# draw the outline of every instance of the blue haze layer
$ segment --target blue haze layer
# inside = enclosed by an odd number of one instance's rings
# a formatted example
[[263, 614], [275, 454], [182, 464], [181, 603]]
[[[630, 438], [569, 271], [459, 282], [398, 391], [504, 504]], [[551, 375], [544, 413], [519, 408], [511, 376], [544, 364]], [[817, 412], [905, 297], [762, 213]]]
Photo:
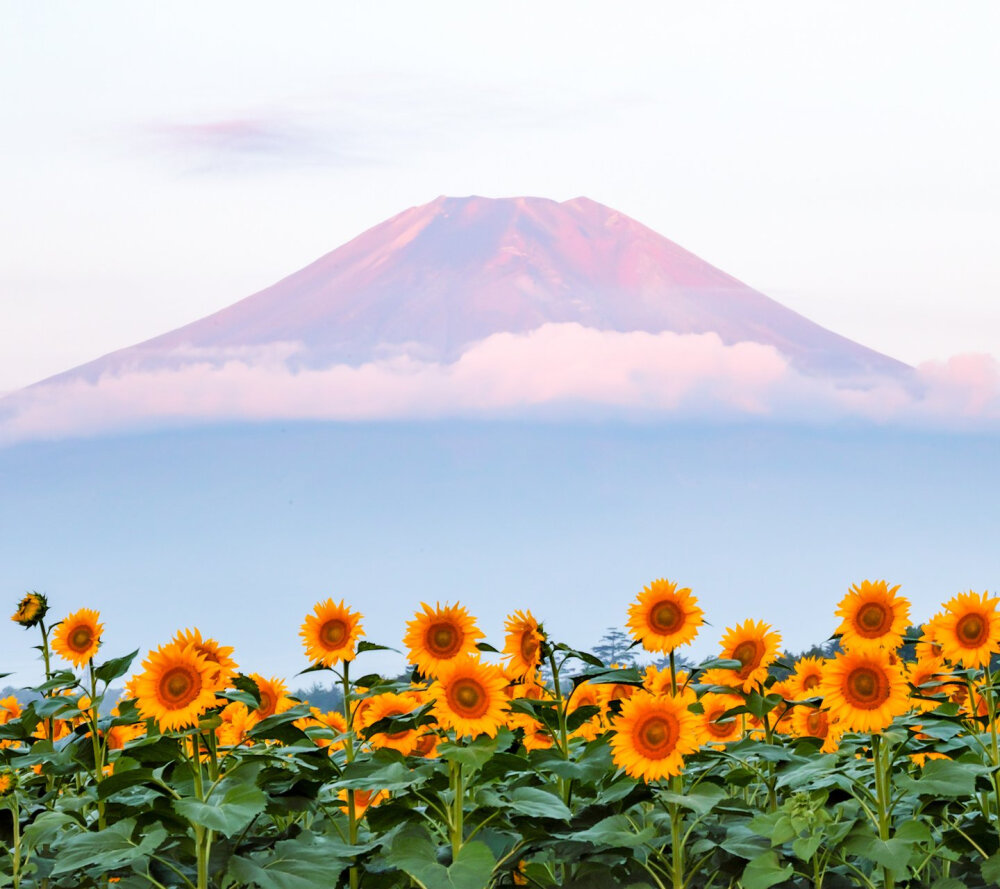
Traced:
[[[726, 625], [750, 616], [773, 623], [794, 651], [826, 639], [835, 625], [832, 612], [850, 584], [870, 577], [901, 584], [919, 622], [957, 591], [1000, 588], [1000, 442], [996, 437], [752, 426], [554, 425], [457, 422], [396, 424], [298, 424], [224, 427], [16, 446], [0, 450], [0, 587], [8, 601], [0, 629], [0, 672], [16, 672], [6, 681], [21, 686], [37, 679], [36, 638], [5, 619], [26, 588], [48, 593], [57, 617], [84, 605], [102, 610], [107, 657], [165, 642], [177, 628], [193, 626], [235, 647], [242, 668], [289, 678], [306, 666], [297, 632], [303, 617], [318, 599], [341, 598], [364, 613], [368, 640], [399, 647], [406, 621], [422, 601], [461, 601], [478, 617], [489, 641], [501, 648], [503, 615], [529, 607], [558, 638], [589, 648], [608, 626], [624, 625], [627, 606], [644, 584], [661, 575], [693, 588], [713, 626], [704, 628], [692, 654], [711, 654]], [[372, 653], [361, 666], [396, 671], [402, 656]], [[313, 675], [290, 683], [308, 686]]]

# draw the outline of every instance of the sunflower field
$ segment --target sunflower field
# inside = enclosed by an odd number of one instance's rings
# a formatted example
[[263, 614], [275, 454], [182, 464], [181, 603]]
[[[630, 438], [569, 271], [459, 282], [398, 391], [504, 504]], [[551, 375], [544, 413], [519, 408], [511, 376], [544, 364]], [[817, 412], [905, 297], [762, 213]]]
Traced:
[[[658, 656], [660, 667], [622, 668], [551, 638], [528, 610], [509, 616], [502, 651], [489, 645], [465, 607], [421, 605], [402, 640], [413, 673], [401, 680], [364, 672], [365, 653], [384, 648], [363, 639], [362, 615], [331, 599], [318, 604], [301, 625], [305, 672], [328, 671], [343, 692], [343, 708], [327, 713], [289, 696], [283, 681], [239, 670], [233, 649], [188, 628], [137, 662], [139, 653], [105, 657], [100, 613], [84, 608], [54, 622], [43, 594], [25, 594], [12, 618], [38, 639], [46, 678], [39, 686], [0, 701], [0, 887], [119, 887], [123, 889], [333, 889], [486, 889], [490, 887], [650, 887], [678, 889], [797, 887], [991, 887], [1000, 885], [1000, 754], [994, 660], [1000, 650], [1000, 599], [972, 592], [956, 595], [918, 629], [910, 628], [909, 603], [883, 580], [853, 586], [838, 606], [835, 656], [788, 661], [780, 655], [780, 636], [767, 623], [749, 620], [725, 631], [717, 658], [682, 670], [675, 652], [697, 636], [704, 616], [691, 591], [661, 578], [643, 589], [629, 609], [627, 626], [636, 645]], [[124, 695], [108, 691], [127, 677]]]

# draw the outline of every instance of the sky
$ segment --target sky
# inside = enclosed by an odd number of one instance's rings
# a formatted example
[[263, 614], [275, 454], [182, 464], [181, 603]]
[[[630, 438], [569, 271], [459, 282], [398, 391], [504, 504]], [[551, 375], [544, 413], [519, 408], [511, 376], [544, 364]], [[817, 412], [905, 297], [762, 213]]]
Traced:
[[272, 283], [402, 209], [445, 195], [536, 195], [565, 200], [582, 194], [620, 210], [813, 320], [908, 363], [1000, 349], [1000, 259], [994, 240], [1000, 225], [1000, 119], [992, 87], [1000, 77], [994, 42], [1000, 11], [993, 3], [739, 3], [531, 4], [340, 5], [302, 2], [279, 12], [267, 3], [172, 4], [168, 10], [120, 2], [93, 4], [10, 2], [0, 12], [0, 82], [5, 100], [0, 172], [0, 391], [8, 391], [206, 315]]

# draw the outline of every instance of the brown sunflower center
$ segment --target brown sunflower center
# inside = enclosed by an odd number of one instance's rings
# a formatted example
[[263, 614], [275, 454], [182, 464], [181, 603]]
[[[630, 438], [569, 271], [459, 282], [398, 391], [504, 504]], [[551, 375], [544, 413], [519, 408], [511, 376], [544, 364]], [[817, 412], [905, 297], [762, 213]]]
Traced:
[[856, 617], [856, 622], [862, 635], [868, 638], [876, 638], [886, 633], [891, 629], [892, 619], [891, 609], [886, 608], [883, 604], [875, 602], [867, 602], [858, 610]]
[[324, 646], [330, 649], [335, 649], [341, 647], [348, 636], [349, 632], [346, 622], [339, 618], [335, 618], [324, 622], [319, 631], [319, 637]]
[[816, 709], [809, 712], [805, 719], [807, 730], [812, 737], [825, 738], [829, 728], [828, 723], [827, 715], [824, 711]]
[[732, 735], [736, 724], [732, 717], [722, 720], [721, 717], [729, 708], [723, 705], [717, 707], [706, 713], [707, 719], [706, 727], [710, 735], [717, 738], [726, 738]]
[[804, 678], [802, 685], [803, 689], [810, 690], [818, 686], [820, 681], [820, 678], [818, 674], [809, 674]]
[[[394, 741], [401, 740], [411, 733], [412, 729], [403, 729], [393, 733], [386, 733], [384, 738]], [[404, 715], [410, 711], [401, 707], [395, 708], [388, 712], [383, 714], [382, 718], [393, 717]]]
[[527, 663], [532, 664], [536, 662], [539, 644], [533, 631], [527, 630], [522, 633], [520, 641], [520, 651], [522, 659]]
[[857, 667], [848, 674], [844, 687], [845, 695], [852, 706], [862, 709], [875, 709], [881, 706], [889, 697], [889, 689], [887, 679], [881, 671], [870, 667]]
[[979, 614], [971, 613], [963, 616], [956, 622], [956, 635], [962, 647], [977, 648], [986, 643], [989, 633], [989, 623]]
[[66, 641], [67, 646], [72, 650], [76, 652], [84, 652], [91, 647], [94, 636], [91, 627], [81, 625], [74, 628], [68, 635]]
[[679, 736], [679, 726], [675, 718], [665, 714], [651, 714], [638, 723], [633, 734], [633, 738], [637, 752], [649, 759], [658, 759], [663, 758], [671, 754], [675, 747]]
[[673, 634], [684, 624], [684, 613], [676, 603], [669, 600], [656, 603], [649, 613], [649, 623], [656, 632], [663, 634]]
[[276, 707], [276, 702], [273, 696], [265, 689], [260, 689], [260, 704], [258, 710], [260, 717], [263, 718], [273, 714]]
[[471, 678], [460, 678], [452, 684], [448, 690], [448, 700], [451, 707], [460, 717], [472, 719], [480, 718], [486, 714], [489, 706], [489, 699], [485, 688], [478, 682]]
[[162, 675], [158, 684], [159, 697], [167, 709], [181, 709], [188, 706], [197, 697], [201, 690], [201, 682], [200, 675], [189, 667], [182, 665], [178, 665], [168, 670]]
[[736, 646], [732, 653], [732, 658], [739, 661], [743, 666], [737, 673], [741, 679], [746, 679], [757, 666], [763, 654], [763, 652], [754, 640], [745, 640]]
[[426, 634], [425, 639], [427, 648], [434, 657], [441, 659], [450, 659], [459, 653], [465, 636], [454, 624], [447, 622], [440, 622], [431, 625]]

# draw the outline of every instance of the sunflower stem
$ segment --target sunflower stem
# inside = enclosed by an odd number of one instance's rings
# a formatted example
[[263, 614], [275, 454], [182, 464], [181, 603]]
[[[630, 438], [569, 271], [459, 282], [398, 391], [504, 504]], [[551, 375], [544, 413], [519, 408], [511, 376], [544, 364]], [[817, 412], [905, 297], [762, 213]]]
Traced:
[[[559, 669], [553, 649], [548, 647], [548, 659], [553, 678], [554, 691], [557, 714], [559, 736], [557, 740], [562, 757], [568, 760], [568, 740], [566, 702], [562, 695]], [[557, 781], [563, 803], [568, 806], [570, 798], [571, 782], [563, 777], [558, 777]]]
[[984, 668], [986, 683], [984, 688], [991, 739], [991, 754], [993, 769], [993, 780], [997, 809], [994, 818], [1000, 832], [1000, 773], [996, 770], [1000, 763], [1000, 746], [996, 721], [997, 714], [992, 675], [990, 664], [988, 660]]
[[20, 814], [16, 788], [11, 792], [9, 805], [12, 816], [12, 847], [10, 851], [12, 863], [12, 889], [20, 889], [21, 873], [21, 845], [20, 822]]
[[97, 679], [93, 659], [92, 657], [89, 662], [90, 686], [90, 705], [89, 712], [91, 727], [92, 746], [95, 764], [95, 788], [98, 793], [97, 805], [99, 830], [104, 830], [106, 826], [105, 809], [104, 801], [99, 798], [99, 786], [103, 778], [103, 747], [99, 735], [98, 728]]
[[453, 803], [451, 832], [452, 861], [457, 860], [464, 841], [464, 779], [462, 762], [450, 761], [449, 766], [451, 774], [453, 794]]
[[[885, 756], [886, 752], [883, 748], [881, 735], [874, 732], [871, 734], [876, 788], [879, 838], [884, 842], [888, 841], [891, 837], [890, 790]], [[888, 889], [893, 889], [895, 880], [893, 871], [889, 867], [883, 866], [884, 886]]]
[[[347, 731], [345, 737], [345, 756], [348, 764], [354, 761], [355, 752], [353, 726], [353, 711], [350, 701], [349, 661], [344, 659], [342, 672], [343, 706]], [[356, 845], [358, 834], [358, 822], [355, 789], [347, 789], [348, 839], [351, 846]], [[350, 889], [356, 889], [359, 885], [359, 872], [356, 865], [352, 865], [349, 871]]]
[[[684, 889], [685, 881], [684, 875], [685, 871], [683, 827], [683, 812], [679, 804], [672, 801], [669, 806], [671, 827], [671, 872], [673, 889]], [[683, 796], [683, 779], [681, 775], [676, 775], [671, 778], [671, 789], [674, 794]]]
[[[45, 682], [48, 683], [52, 676], [51, 665], [51, 658], [48, 635], [49, 631], [43, 619], [38, 622], [42, 638], [42, 651], [45, 674]], [[50, 716], [43, 720], [47, 739], [54, 743], [54, 717]], [[46, 781], [47, 790], [52, 791], [54, 784], [54, 777], [50, 774], [46, 774]], [[52, 697], [52, 690], [45, 692], [45, 697]]]

